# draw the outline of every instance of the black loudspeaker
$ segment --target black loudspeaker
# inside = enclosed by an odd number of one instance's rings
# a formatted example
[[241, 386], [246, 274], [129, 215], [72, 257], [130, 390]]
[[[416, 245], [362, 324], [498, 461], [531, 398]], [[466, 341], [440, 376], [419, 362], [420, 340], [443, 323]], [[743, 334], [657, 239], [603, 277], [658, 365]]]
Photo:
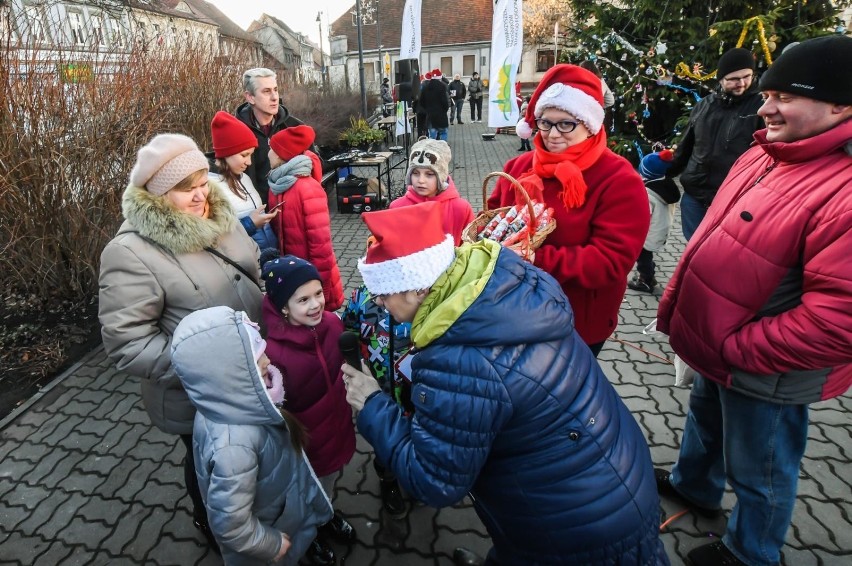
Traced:
[[411, 103], [413, 98], [418, 98], [420, 89], [420, 80], [419, 61], [416, 59], [402, 59], [395, 62], [395, 83], [397, 87], [398, 100]]

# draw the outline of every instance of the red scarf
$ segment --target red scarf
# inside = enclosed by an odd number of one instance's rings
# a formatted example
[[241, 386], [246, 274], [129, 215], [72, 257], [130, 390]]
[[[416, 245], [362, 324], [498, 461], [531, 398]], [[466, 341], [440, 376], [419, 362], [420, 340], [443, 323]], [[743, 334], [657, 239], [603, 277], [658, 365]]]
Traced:
[[544, 202], [544, 187], [542, 179], [555, 178], [561, 183], [560, 199], [568, 209], [581, 207], [585, 202], [587, 187], [582, 172], [592, 166], [599, 158], [606, 147], [606, 131], [602, 128], [598, 133], [578, 144], [569, 147], [562, 153], [551, 153], [545, 149], [540, 135], [536, 135], [533, 140], [535, 147], [532, 165], [532, 169], [521, 175], [518, 180], [527, 191], [532, 199]]

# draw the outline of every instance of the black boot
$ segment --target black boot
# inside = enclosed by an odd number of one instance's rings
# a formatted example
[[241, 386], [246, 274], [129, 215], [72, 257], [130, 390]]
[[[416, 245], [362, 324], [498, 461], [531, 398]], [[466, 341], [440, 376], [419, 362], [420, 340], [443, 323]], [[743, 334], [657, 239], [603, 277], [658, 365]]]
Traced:
[[380, 480], [380, 490], [383, 507], [392, 518], [397, 519], [404, 517], [407, 511], [407, 506], [402, 494], [397, 479], [391, 480]]
[[209, 546], [217, 555], [221, 555], [221, 551], [209, 525], [206, 517], [200, 518], [196, 516], [193, 520], [193, 524], [204, 536]]
[[734, 555], [720, 540], [712, 543], [697, 547], [687, 554], [686, 563], [692, 566], [748, 566]]
[[453, 557], [453, 562], [455, 566], [479, 566], [484, 565], [485, 562], [483, 558], [468, 549], [461, 547], [454, 548]]
[[351, 544], [356, 540], [357, 536], [353, 526], [336, 511], [331, 520], [327, 523], [319, 528], [320, 534], [342, 544]]
[[654, 468], [655, 481], [659, 495], [682, 503], [686, 505], [693, 511], [704, 517], [711, 519], [718, 518], [722, 513], [722, 508], [709, 508], [697, 505], [682, 495], [676, 489], [671, 483], [671, 473], [667, 470], [659, 468]]
[[333, 566], [336, 562], [335, 552], [322, 540], [320, 536], [317, 536], [309, 546], [305, 556], [309, 563], [315, 566]]

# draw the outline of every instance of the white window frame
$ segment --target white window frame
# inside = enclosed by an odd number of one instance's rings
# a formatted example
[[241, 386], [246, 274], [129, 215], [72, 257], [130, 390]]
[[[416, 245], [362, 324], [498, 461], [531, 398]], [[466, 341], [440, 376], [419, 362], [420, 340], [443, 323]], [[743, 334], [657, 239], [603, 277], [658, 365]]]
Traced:
[[85, 28], [83, 14], [80, 12], [70, 10], [66, 12], [68, 25], [70, 33], [69, 37], [74, 45], [82, 46], [86, 44]]
[[92, 46], [107, 47], [108, 44], [105, 32], [104, 20], [100, 13], [90, 13], [89, 16], [91, 27], [91, 32], [90, 36], [92, 40]]
[[118, 19], [107, 16], [106, 21], [108, 27], [109, 43], [117, 47], [124, 47], [124, 35], [121, 23]]
[[45, 22], [43, 9], [37, 5], [28, 4], [23, 7], [27, 25], [27, 37], [30, 41], [40, 43], [47, 43], [49, 39], [48, 29]]

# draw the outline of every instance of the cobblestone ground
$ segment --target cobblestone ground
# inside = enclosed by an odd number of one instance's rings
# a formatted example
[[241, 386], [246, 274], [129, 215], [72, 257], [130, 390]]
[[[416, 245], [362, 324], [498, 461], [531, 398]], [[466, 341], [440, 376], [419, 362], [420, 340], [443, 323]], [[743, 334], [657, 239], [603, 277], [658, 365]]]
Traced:
[[[105, 564], [212, 565], [221, 563], [191, 524], [189, 505], [183, 486], [182, 445], [150, 426], [140, 400], [138, 380], [116, 371], [99, 348], [0, 424], [0, 564], [39, 565]], [[383, 515], [370, 447], [359, 436], [356, 455], [338, 481], [335, 504], [356, 526], [360, 540], [350, 548], [336, 547], [340, 565], [449, 565], [453, 547], [462, 545], [484, 554], [491, 545], [467, 499], [456, 507], [438, 510], [412, 503], [407, 518], [397, 521]], [[852, 454], [852, 400], [848, 396], [812, 406], [808, 449], [801, 468], [798, 501], [784, 551], [784, 564], [792, 566], [836, 566], [852, 564], [852, 480], [849, 473]], [[642, 328], [654, 318], [659, 296], [628, 291], [622, 307], [619, 329], [600, 354], [600, 363], [643, 429], [657, 465], [670, 465], [676, 459], [689, 390], [673, 387], [671, 352], [665, 337], [642, 334]], [[519, 143], [515, 136], [498, 135], [494, 141], [482, 141], [480, 134], [489, 131], [485, 123], [450, 127], [449, 140], [455, 155], [453, 176], [462, 193], [480, 210], [482, 178], [515, 154]], [[360, 282], [356, 267], [367, 233], [358, 216], [337, 214], [332, 203], [334, 243], [344, 281], [350, 289]], [[666, 527], [662, 536], [673, 564], [680, 564], [687, 551], [724, 530], [724, 519], [710, 521], [687, 514]], [[658, 258], [660, 282], [665, 285], [684, 246], [678, 232]], [[664, 500], [663, 515], [670, 516], [682, 509]], [[723, 504], [730, 509], [734, 499], [729, 493]], [[398, 182], [402, 168], [393, 175]]]

